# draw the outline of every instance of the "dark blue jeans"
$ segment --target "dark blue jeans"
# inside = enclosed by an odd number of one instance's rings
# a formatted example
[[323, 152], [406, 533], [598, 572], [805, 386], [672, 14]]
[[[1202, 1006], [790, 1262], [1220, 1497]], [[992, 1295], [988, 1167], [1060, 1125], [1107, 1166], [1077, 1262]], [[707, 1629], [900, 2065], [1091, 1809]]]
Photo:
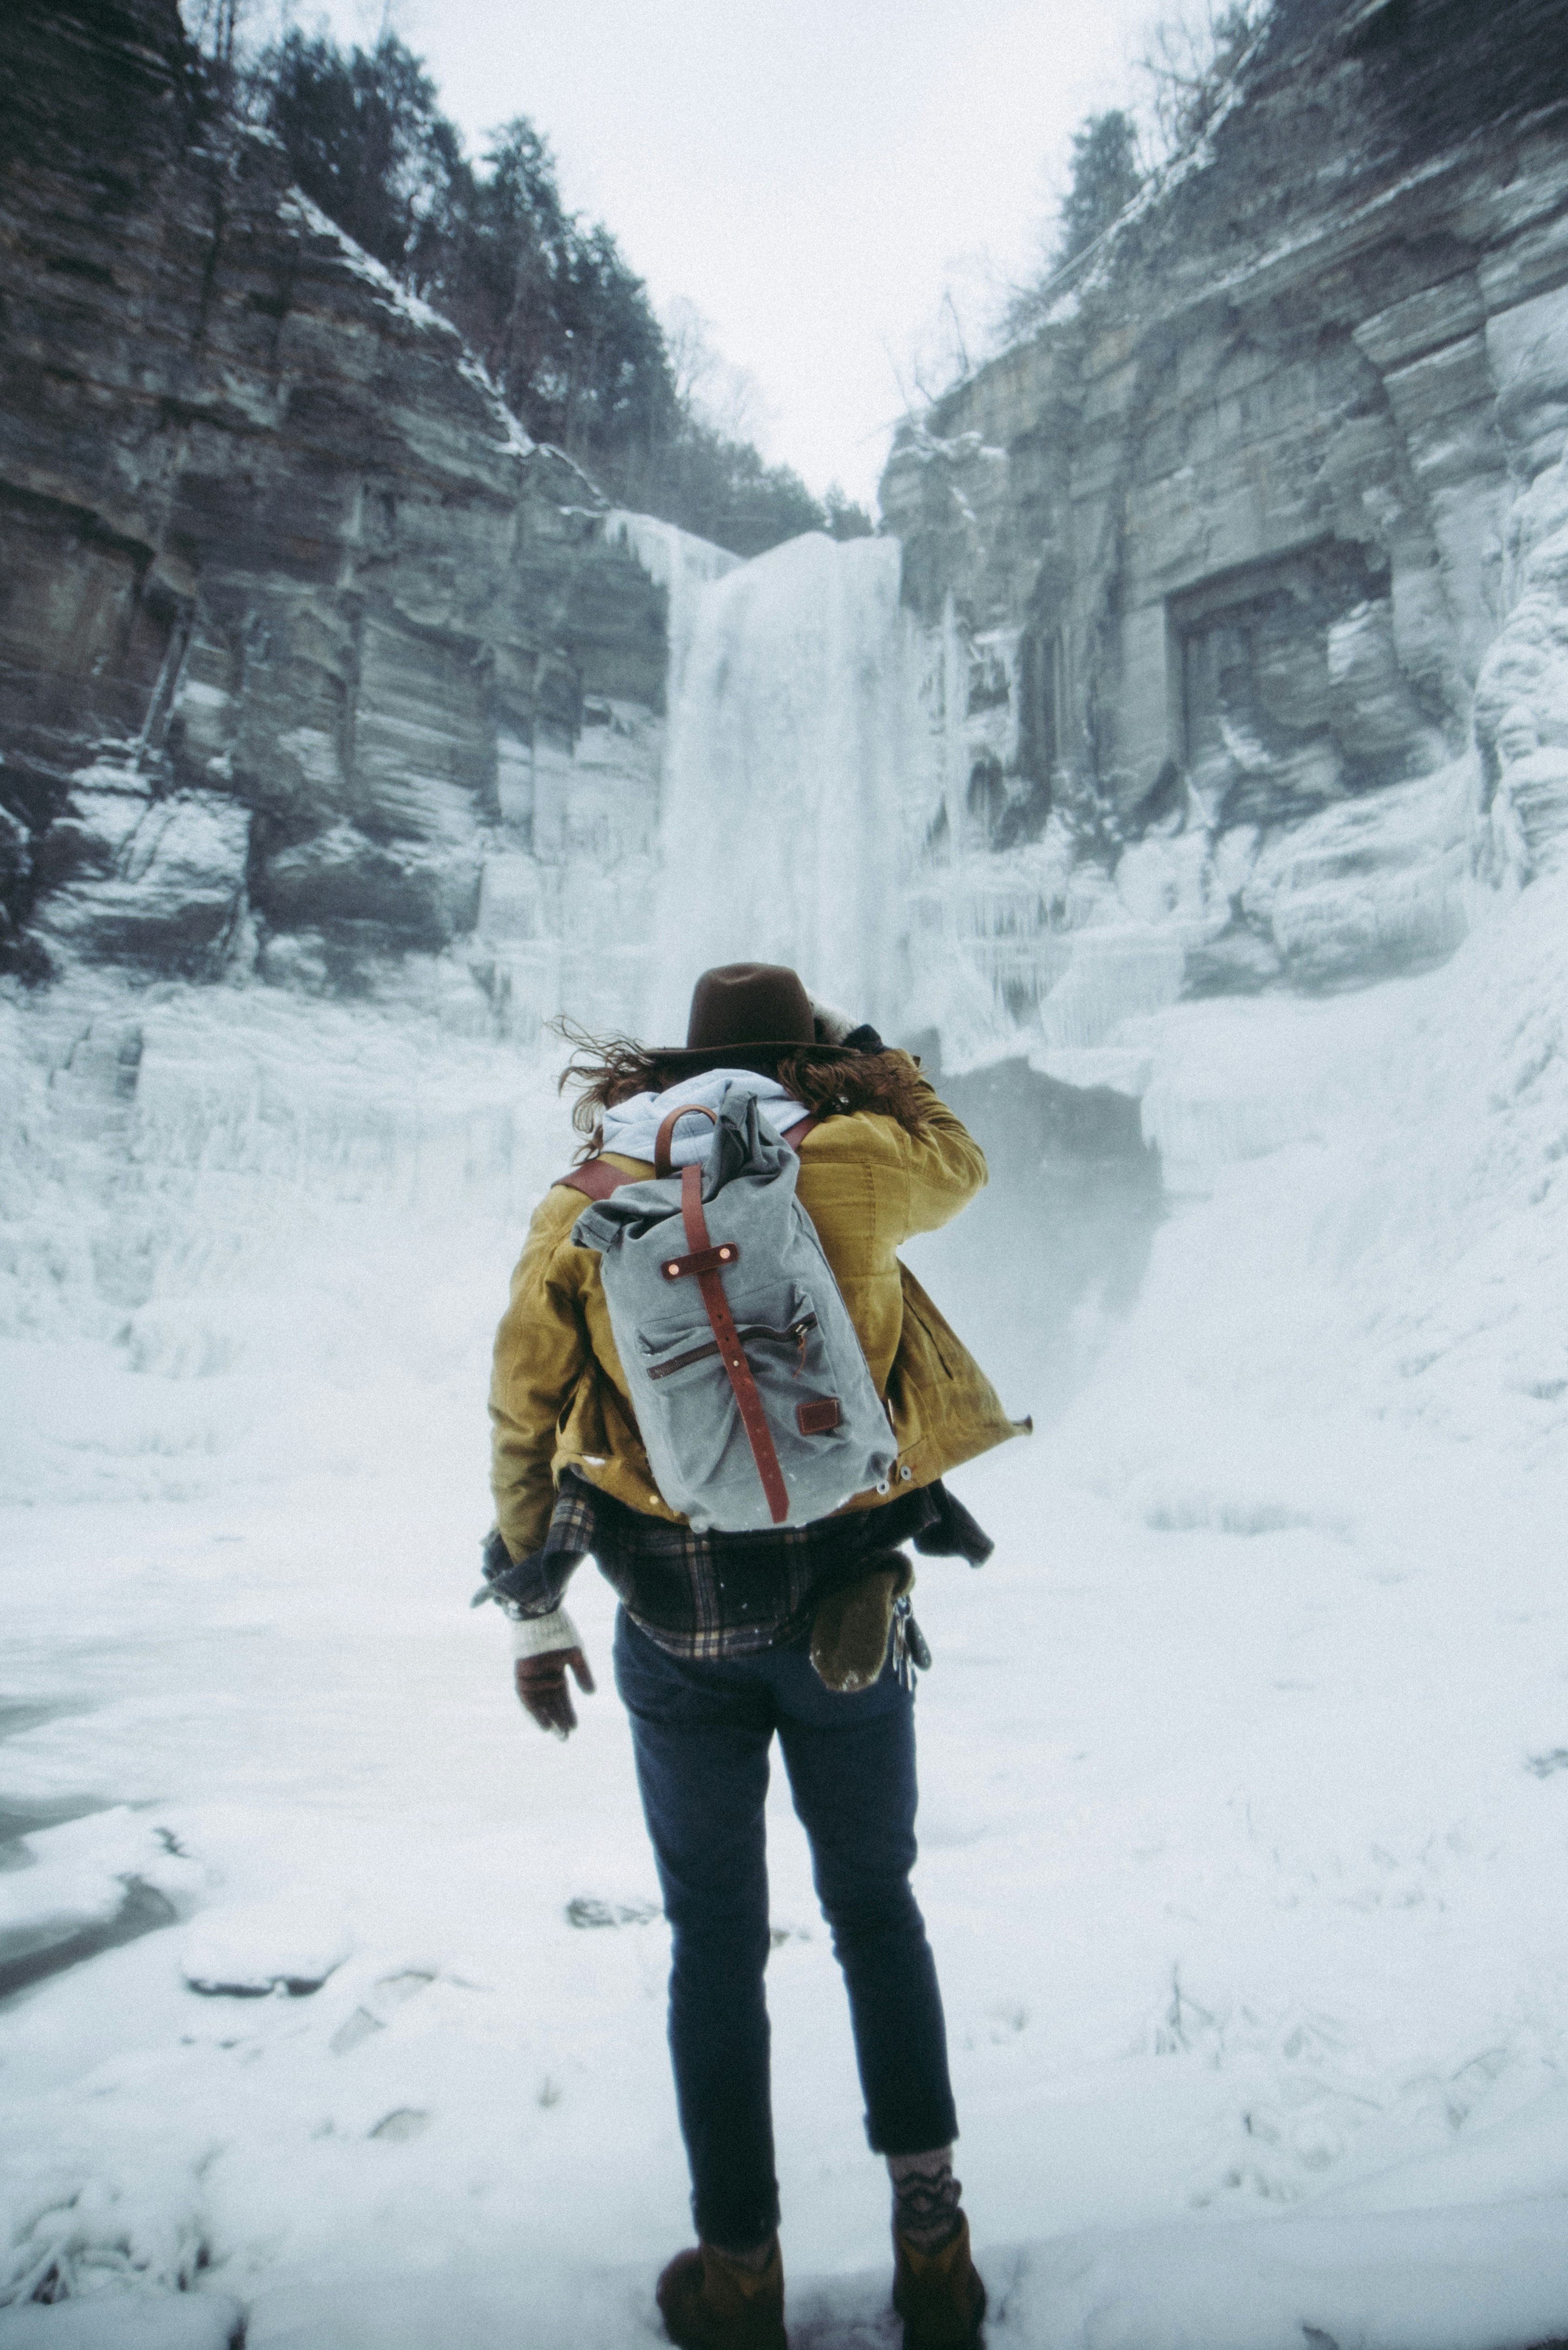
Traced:
[[886, 2155], [945, 2147], [957, 2136], [940, 1991], [922, 1918], [909, 1886], [917, 1797], [912, 1696], [888, 1668], [872, 1688], [849, 1697], [828, 1692], [809, 1664], [808, 1637], [752, 1657], [697, 1663], [671, 1658], [620, 1610], [614, 1644], [617, 1683], [631, 1719], [639, 1787], [672, 1934], [669, 2028], [680, 2118], [691, 2173], [698, 2234], [719, 2247], [746, 2248], [767, 2239], [779, 2220], [770, 2096], [770, 2033], [763, 1983], [770, 1949], [764, 1823], [771, 1739], [778, 1733], [797, 1814], [810, 1841], [815, 1887], [846, 1983], [869, 2144]]

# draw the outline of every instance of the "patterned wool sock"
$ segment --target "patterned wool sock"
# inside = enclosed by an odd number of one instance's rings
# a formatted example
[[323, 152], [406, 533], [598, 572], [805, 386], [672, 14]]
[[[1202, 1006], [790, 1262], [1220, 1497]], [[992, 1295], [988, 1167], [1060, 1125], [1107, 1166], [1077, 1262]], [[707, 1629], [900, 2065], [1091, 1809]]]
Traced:
[[952, 2174], [952, 2149], [950, 2146], [915, 2154], [888, 2157], [888, 2166], [893, 2187], [895, 2231], [915, 2251], [928, 2254], [940, 2251], [957, 2234], [961, 2220], [960, 2207], [962, 2186]]

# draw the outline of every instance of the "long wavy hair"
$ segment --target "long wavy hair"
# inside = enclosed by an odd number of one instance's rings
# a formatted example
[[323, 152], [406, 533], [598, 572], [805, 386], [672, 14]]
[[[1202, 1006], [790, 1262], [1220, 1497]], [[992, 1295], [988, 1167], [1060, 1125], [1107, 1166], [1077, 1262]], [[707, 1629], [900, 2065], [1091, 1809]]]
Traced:
[[[927, 1129], [914, 1065], [904, 1054], [845, 1052], [817, 1046], [796, 1051], [782, 1045], [770, 1073], [815, 1118], [868, 1112], [890, 1117], [917, 1139]], [[577, 1158], [592, 1157], [603, 1147], [602, 1112], [640, 1093], [663, 1091], [691, 1072], [680, 1056], [672, 1060], [624, 1035], [597, 1036], [564, 1017], [550, 1024], [573, 1051], [559, 1080], [559, 1090], [577, 1089], [572, 1124], [586, 1139]]]

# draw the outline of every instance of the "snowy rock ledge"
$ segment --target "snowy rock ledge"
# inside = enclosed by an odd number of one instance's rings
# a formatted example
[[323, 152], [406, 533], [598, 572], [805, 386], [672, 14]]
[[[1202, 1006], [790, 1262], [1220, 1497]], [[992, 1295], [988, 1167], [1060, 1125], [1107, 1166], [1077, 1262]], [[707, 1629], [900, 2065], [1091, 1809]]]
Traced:
[[237, 2350], [244, 2339], [244, 2313], [240, 2303], [223, 2296], [98, 2295], [50, 2304], [31, 2303], [0, 2312], [0, 2350]]
[[187, 1942], [181, 1959], [182, 1974], [192, 1989], [207, 1995], [264, 1996], [280, 1990], [297, 1997], [314, 1992], [348, 1957], [354, 1944], [341, 1914], [313, 1897], [283, 1897], [270, 1901], [234, 1908], [204, 1918]]
[[204, 1875], [167, 1834], [123, 1805], [20, 1838], [21, 1866], [0, 1871], [0, 1995], [41, 1972], [53, 1953], [66, 1955], [88, 1938], [133, 1932], [171, 1923], [198, 1898]]
[[1064, 2350], [1530, 2350], [1560, 2335], [1568, 2308], [1568, 2206], [1544, 2200], [1505, 2206], [1347, 2217], [1309, 2216], [1282, 2221], [1097, 2234], [1024, 2248], [1017, 2256], [1005, 2300], [1005, 2332], [1017, 2344]]

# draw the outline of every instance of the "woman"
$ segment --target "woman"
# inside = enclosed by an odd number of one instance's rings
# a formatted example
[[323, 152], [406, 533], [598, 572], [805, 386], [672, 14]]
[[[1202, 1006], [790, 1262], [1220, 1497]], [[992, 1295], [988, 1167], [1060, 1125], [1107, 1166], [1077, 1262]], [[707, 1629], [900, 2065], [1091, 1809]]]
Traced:
[[[909, 1879], [916, 1851], [912, 1676], [899, 1652], [919, 1638], [906, 1612], [913, 1569], [897, 1545], [982, 1561], [992, 1545], [940, 1482], [944, 1471], [1016, 1433], [981, 1372], [894, 1253], [904, 1239], [949, 1222], [986, 1180], [983, 1155], [906, 1055], [809, 997], [794, 971], [746, 963], [704, 972], [694, 992], [686, 1049], [649, 1050], [623, 1043], [581, 1051], [565, 1075], [582, 1088], [574, 1119], [594, 1138], [589, 1159], [550, 1191], [535, 1212], [496, 1343], [491, 1404], [497, 1527], [485, 1551], [489, 1589], [514, 1617], [518, 1697], [538, 1724], [564, 1738], [576, 1726], [566, 1671], [589, 1691], [593, 1676], [562, 1598], [572, 1570], [590, 1552], [621, 1596], [615, 1642], [616, 1681], [630, 1715], [639, 1786], [672, 1932], [669, 2033], [700, 2243], [666, 2267], [656, 2292], [670, 2340], [689, 2350], [784, 2350], [763, 1973], [770, 1947], [763, 1818], [771, 1739], [777, 1732], [848, 1992], [869, 2140], [892, 2173], [896, 2301], [909, 2350], [961, 2350], [975, 2340], [985, 2304], [950, 2160], [956, 2128], [936, 1971]], [[698, 1533], [661, 1500], [635, 1421], [595, 1253], [572, 1240], [585, 1199], [652, 1174], [659, 1127], [684, 1104], [717, 1109], [732, 1086], [756, 1096], [763, 1117], [799, 1149], [798, 1191], [848, 1308], [898, 1447], [893, 1473], [830, 1517], [771, 1532]], [[673, 1164], [705, 1159], [711, 1126], [697, 1117], [674, 1127]]]

